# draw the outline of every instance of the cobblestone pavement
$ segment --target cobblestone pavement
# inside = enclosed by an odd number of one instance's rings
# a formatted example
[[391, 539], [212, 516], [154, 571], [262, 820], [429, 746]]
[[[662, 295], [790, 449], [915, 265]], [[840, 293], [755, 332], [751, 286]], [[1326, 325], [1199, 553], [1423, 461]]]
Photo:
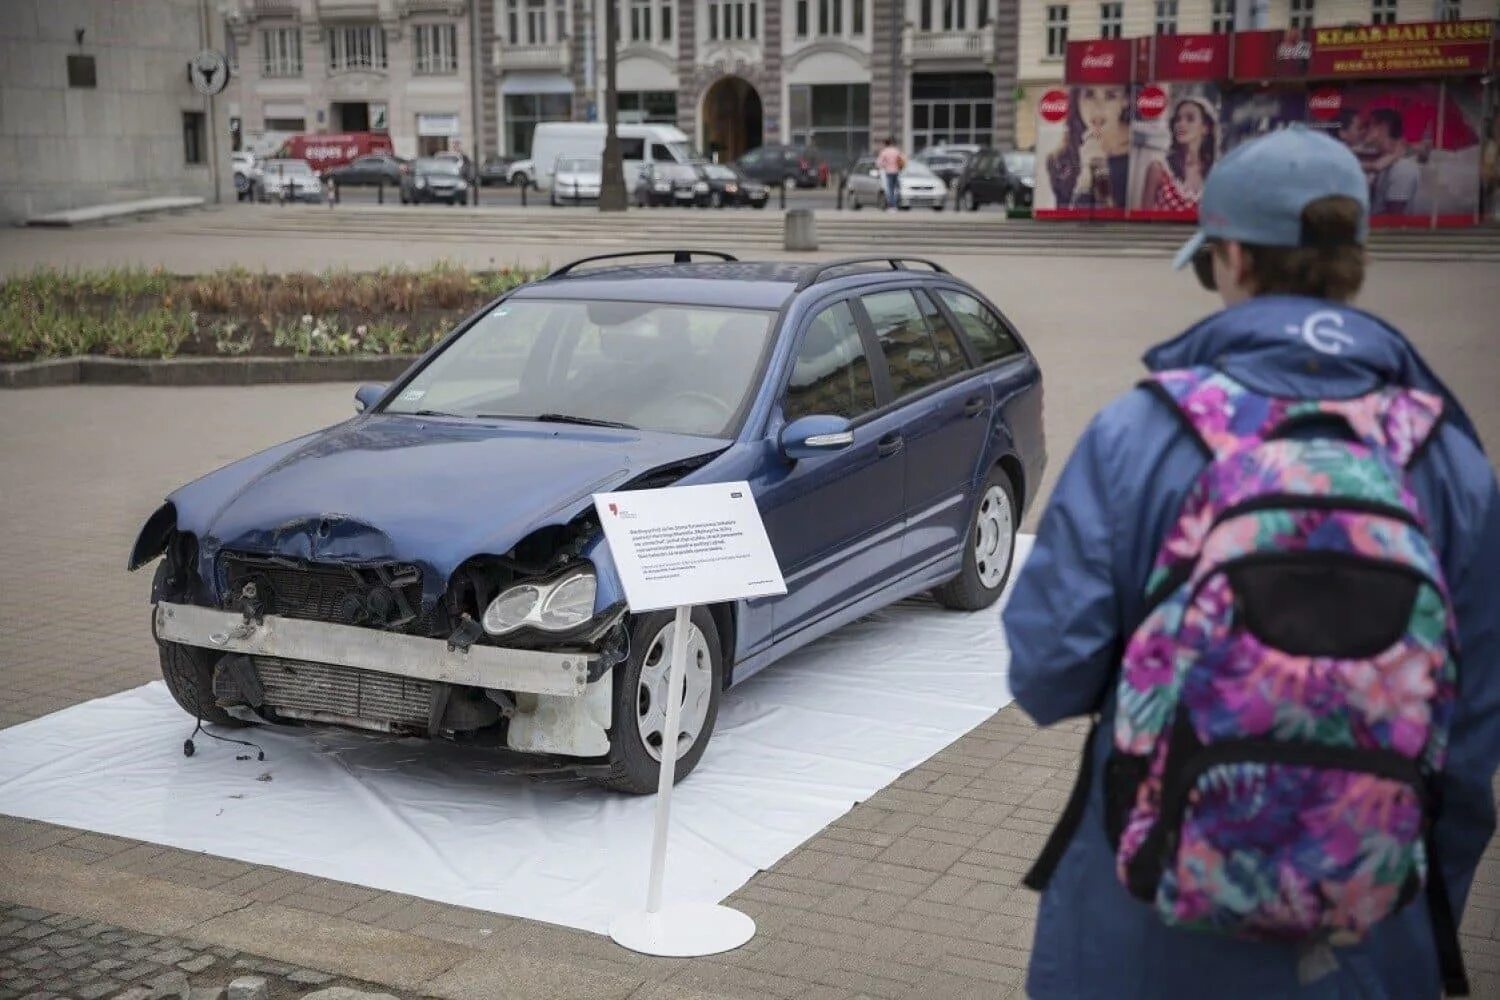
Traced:
[[[154, 939], [156, 950], [220, 948], [384, 985], [393, 993], [477, 1000], [581, 997], [692, 1000], [715, 997], [845, 1000], [866, 997], [996, 998], [1019, 995], [1034, 925], [1035, 899], [1018, 881], [1066, 798], [1077, 759], [1079, 724], [1040, 731], [1012, 706], [861, 804], [734, 894], [729, 902], [757, 918], [758, 937], [739, 951], [687, 963], [629, 954], [599, 936], [195, 853], [0, 816], [0, 901], [63, 917], [83, 918]], [[83, 388], [0, 392], [0, 657], [0, 727], [156, 679], [159, 671], [146, 620], [148, 579], [122, 572], [125, 553], [141, 522], [170, 488], [235, 458], [351, 413], [351, 386], [327, 385], [215, 389]], [[1184, 303], [1156, 293], [1171, 277], [1132, 262], [1088, 263], [1099, 296], [1076, 295], [1049, 270], [1068, 262], [1008, 260], [985, 269], [971, 257], [964, 267], [1002, 302], [1008, 294], [1046, 369], [1049, 443], [1056, 472], [1094, 407], [1135, 378], [1140, 349], [1208, 303], [1201, 297]], [[1484, 438], [1500, 442], [1500, 357], [1484, 339], [1493, 333], [1493, 286], [1440, 283], [1431, 264], [1383, 269], [1371, 304], [1411, 329], [1430, 361], [1466, 395]], [[1492, 848], [1481, 865], [1462, 929], [1478, 996], [1500, 996], [1500, 852]], [[42, 957], [15, 958], [36, 944], [0, 947], [5, 972]], [[87, 965], [116, 959], [90, 940]], [[1104, 330], [1092, 318], [1108, 302], [1113, 326]]]

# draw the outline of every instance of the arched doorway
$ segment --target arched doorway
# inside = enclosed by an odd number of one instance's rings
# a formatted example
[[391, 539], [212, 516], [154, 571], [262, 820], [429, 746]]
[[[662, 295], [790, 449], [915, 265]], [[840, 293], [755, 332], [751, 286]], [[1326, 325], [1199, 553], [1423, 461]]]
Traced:
[[752, 84], [739, 76], [725, 76], [713, 83], [704, 94], [702, 109], [702, 152], [711, 158], [716, 152], [720, 161], [731, 161], [763, 143], [763, 110], [760, 96]]

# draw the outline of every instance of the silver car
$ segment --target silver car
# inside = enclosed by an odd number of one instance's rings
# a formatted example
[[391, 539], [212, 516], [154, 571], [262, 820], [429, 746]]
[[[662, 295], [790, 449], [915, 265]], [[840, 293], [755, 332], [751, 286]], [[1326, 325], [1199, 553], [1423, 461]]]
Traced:
[[[899, 209], [925, 207], [940, 212], [945, 206], [948, 190], [944, 182], [925, 165], [910, 159], [898, 179]], [[866, 157], [859, 160], [851, 171], [845, 186], [845, 199], [849, 209], [858, 210], [865, 206], [887, 207], [883, 179], [873, 157]]]
[[553, 206], [599, 200], [602, 183], [602, 159], [596, 156], [564, 155], [557, 158], [549, 200]]
[[259, 200], [298, 201], [321, 201], [324, 193], [321, 180], [306, 161], [298, 159], [271, 159], [263, 162], [255, 179], [255, 186], [259, 193]]

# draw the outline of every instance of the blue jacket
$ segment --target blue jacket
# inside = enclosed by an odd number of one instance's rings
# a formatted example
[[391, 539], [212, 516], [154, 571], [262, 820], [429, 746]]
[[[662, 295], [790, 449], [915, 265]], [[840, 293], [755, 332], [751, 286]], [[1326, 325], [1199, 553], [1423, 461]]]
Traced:
[[[1135, 388], [1107, 406], [1086, 429], [1061, 475], [1003, 618], [1013, 658], [1010, 681], [1018, 703], [1041, 725], [1104, 708], [1093, 756], [1095, 772], [1086, 812], [1041, 901], [1027, 988], [1033, 998], [1228, 997], [1435, 997], [1441, 993], [1436, 954], [1424, 897], [1392, 916], [1358, 946], [1336, 949], [1338, 970], [1308, 985], [1298, 985], [1296, 950], [1168, 928], [1118, 883], [1103, 826], [1100, 769], [1111, 745], [1118, 646], [1143, 618], [1143, 593], [1150, 566], [1205, 458], [1175, 415], [1146, 391]], [[1444, 778], [1444, 806], [1436, 832], [1441, 865], [1456, 910], [1461, 913], [1477, 864], [1496, 824], [1491, 779], [1500, 760], [1500, 490], [1469, 418], [1400, 333], [1369, 314], [1317, 300], [1263, 296], [1216, 314], [1144, 356], [1152, 371], [1211, 364], [1265, 394], [1307, 398], [1356, 396], [1386, 382], [1442, 393], [1447, 417], [1409, 474], [1443, 561], [1455, 606], [1461, 650], [1459, 700]]]

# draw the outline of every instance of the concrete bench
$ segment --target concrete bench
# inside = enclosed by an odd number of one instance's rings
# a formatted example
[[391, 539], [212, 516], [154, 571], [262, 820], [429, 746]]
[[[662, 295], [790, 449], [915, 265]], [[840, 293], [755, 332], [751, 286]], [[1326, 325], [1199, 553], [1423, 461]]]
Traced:
[[26, 225], [65, 227], [157, 212], [202, 207], [206, 201], [203, 197], [169, 196], [110, 203], [50, 213], [31, 217], [26, 220]]

